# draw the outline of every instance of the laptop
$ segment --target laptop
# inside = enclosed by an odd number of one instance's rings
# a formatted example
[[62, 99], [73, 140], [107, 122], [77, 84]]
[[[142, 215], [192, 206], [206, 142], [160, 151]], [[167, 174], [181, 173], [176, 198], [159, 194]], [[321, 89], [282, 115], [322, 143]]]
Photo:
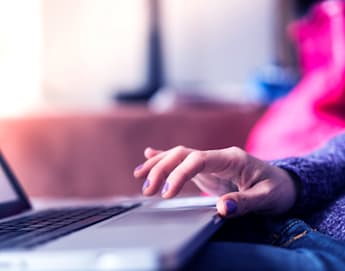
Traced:
[[217, 215], [215, 205], [216, 199], [206, 197], [163, 200], [155, 198], [147, 200], [128, 200], [109, 203], [36, 210], [31, 204], [6, 161], [0, 152], [0, 270], [70, 271], [125, 270], [179, 270], [215, 232], [223, 223], [223, 219]]

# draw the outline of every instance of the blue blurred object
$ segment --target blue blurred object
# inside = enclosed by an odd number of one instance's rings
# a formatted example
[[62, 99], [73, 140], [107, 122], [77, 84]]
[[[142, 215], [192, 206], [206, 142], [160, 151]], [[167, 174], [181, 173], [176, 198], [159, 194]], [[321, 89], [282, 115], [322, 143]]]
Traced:
[[254, 78], [255, 90], [256, 91], [255, 95], [261, 102], [269, 104], [279, 98], [284, 96], [289, 93], [299, 81], [299, 76], [295, 70], [277, 65], [268, 65], [263, 68], [258, 72]]

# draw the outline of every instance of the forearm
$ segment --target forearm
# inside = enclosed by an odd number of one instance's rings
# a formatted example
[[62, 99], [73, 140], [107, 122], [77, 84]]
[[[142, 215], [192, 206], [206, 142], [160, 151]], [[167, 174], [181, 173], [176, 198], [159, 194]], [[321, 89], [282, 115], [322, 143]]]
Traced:
[[341, 134], [330, 141], [322, 148], [306, 156], [300, 157], [294, 157], [273, 161], [270, 163], [288, 171], [295, 180], [299, 191], [298, 192], [297, 200], [293, 209], [298, 212], [302, 213], [322, 206], [333, 199], [345, 189], [345, 134]]

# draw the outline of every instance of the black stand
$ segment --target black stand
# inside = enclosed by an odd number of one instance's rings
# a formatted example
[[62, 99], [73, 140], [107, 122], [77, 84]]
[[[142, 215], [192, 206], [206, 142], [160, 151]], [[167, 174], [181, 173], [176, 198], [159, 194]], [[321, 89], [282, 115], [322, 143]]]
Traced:
[[164, 77], [162, 53], [161, 44], [160, 21], [160, 9], [159, 4], [160, 0], [148, 0], [149, 16], [148, 41], [147, 64], [147, 82], [145, 86], [133, 92], [129, 91], [121, 92], [115, 95], [115, 100], [122, 102], [143, 102], [147, 101], [163, 86], [164, 82]]

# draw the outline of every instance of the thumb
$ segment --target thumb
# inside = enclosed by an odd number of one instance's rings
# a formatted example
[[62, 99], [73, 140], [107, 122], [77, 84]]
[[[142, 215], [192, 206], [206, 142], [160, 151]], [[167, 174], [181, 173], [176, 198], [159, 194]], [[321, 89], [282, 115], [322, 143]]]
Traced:
[[219, 198], [217, 205], [217, 209], [218, 213], [222, 216], [231, 217], [235, 217], [244, 215], [251, 212], [260, 211], [267, 211], [269, 212], [272, 207], [272, 203], [268, 194], [253, 187], [247, 190], [238, 192], [233, 192], [226, 194]]

